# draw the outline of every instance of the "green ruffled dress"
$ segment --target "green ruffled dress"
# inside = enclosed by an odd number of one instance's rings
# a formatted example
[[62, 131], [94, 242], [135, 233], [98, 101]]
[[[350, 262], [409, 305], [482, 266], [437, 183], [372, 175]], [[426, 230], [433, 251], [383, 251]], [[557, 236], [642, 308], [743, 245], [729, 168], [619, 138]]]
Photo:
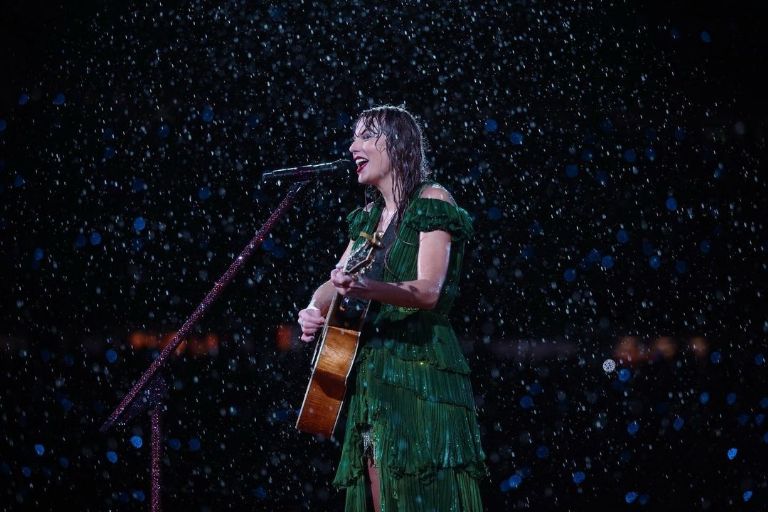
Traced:
[[[432, 311], [381, 304], [378, 314], [363, 334], [350, 384], [348, 417], [340, 462], [333, 484], [346, 490], [346, 512], [367, 511], [367, 464], [364, 456], [363, 433], [371, 436], [373, 460], [379, 471], [382, 512], [434, 511], [439, 512], [482, 511], [478, 480], [487, 475], [469, 377], [470, 371], [448, 319], [448, 313], [457, 295], [465, 244], [473, 232], [471, 219], [465, 210], [438, 199], [414, 197], [406, 211], [388, 256], [381, 280], [389, 282], [416, 280], [420, 232], [443, 230], [451, 233], [452, 241], [447, 276], [437, 305]], [[362, 244], [361, 230], [371, 234], [377, 225], [383, 208], [380, 200], [367, 212], [360, 207], [348, 216], [350, 239]]]

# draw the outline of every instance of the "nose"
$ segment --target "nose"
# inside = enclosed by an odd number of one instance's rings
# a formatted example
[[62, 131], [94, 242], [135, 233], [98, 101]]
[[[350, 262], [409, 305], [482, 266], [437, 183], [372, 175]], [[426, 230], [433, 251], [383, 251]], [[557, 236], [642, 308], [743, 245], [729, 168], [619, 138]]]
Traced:
[[357, 148], [356, 143], [357, 145], [358, 140], [357, 138], [353, 138], [353, 140], [349, 147], [349, 151], [353, 154], [354, 157], [354, 153]]

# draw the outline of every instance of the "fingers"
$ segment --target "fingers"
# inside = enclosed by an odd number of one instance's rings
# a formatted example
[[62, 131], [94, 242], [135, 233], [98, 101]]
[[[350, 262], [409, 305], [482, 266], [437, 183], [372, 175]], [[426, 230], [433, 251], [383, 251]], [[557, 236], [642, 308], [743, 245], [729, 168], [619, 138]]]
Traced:
[[334, 285], [342, 285], [356, 281], [355, 276], [346, 273], [338, 267], [331, 271], [330, 279]]
[[324, 318], [318, 309], [304, 309], [299, 312], [299, 322], [319, 322], [321, 325], [324, 321]]
[[325, 317], [318, 314], [306, 314], [304, 309], [299, 314], [298, 324], [305, 330], [311, 329], [315, 330], [323, 325], [325, 321]]
[[331, 273], [330, 279], [332, 284], [336, 289], [337, 292], [342, 295], [347, 295], [352, 288], [354, 287], [358, 280], [357, 276], [350, 275], [345, 273], [340, 269], [336, 268]]
[[299, 312], [298, 318], [298, 322], [302, 332], [300, 339], [305, 342], [309, 342], [313, 341], [315, 335], [320, 328], [324, 325], [325, 319], [316, 308], [310, 308], [308, 309], [304, 309]]

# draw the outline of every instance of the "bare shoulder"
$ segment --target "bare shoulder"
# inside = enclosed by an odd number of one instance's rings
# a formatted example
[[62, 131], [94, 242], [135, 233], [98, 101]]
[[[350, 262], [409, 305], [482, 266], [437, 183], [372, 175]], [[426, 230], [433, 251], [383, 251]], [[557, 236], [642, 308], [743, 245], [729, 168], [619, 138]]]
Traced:
[[438, 184], [434, 183], [424, 187], [419, 194], [421, 198], [435, 199], [444, 201], [454, 205], [456, 204], [455, 201], [447, 189]]

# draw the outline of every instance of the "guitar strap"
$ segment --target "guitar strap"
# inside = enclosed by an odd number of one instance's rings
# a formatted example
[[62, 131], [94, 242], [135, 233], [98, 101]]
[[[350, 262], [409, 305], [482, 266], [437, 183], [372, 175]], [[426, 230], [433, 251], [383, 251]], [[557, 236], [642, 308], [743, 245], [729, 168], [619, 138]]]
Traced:
[[[396, 232], [395, 222], [390, 222], [388, 227], [380, 241], [380, 245], [373, 249], [374, 260], [365, 272], [365, 277], [377, 280], [381, 280], [383, 273], [387, 251], [394, 241]], [[359, 318], [367, 310], [364, 323], [369, 325], [376, 317], [380, 307], [380, 303], [352, 297], [343, 297], [342, 302], [344, 307], [342, 315], [347, 321], [354, 322], [354, 318]], [[367, 234], [360, 233], [367, 238]]]
[[365, 273], [366, 276], [376, 280], [380, 280], [383, 274], [385, 258], [388, 249], [394, 241], [396, 232], [395, 223], [391, 221], [380, 242], [382, 244], [374, 250], [375, 257], [373, 262]]

